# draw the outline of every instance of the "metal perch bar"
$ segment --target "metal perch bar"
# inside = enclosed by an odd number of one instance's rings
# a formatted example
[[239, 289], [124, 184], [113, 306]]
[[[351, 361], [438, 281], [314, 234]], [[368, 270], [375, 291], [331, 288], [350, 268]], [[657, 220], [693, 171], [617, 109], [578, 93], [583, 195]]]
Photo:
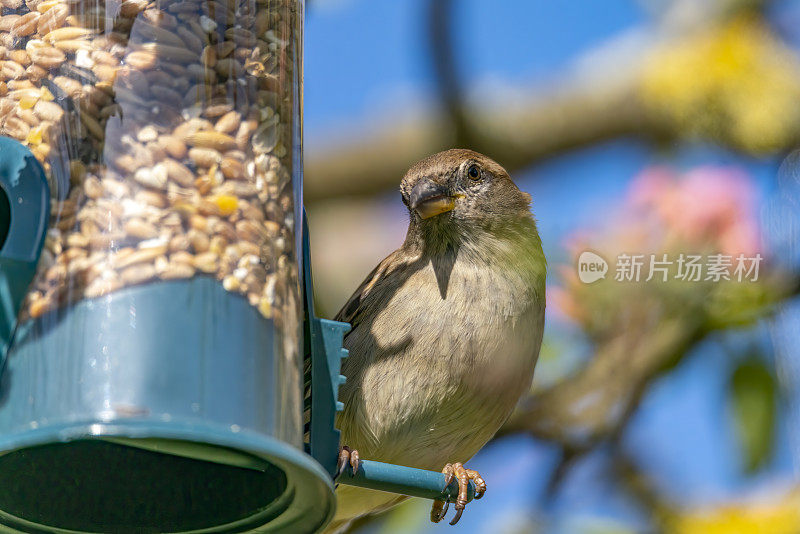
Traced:
[[[442, 473], [366, 460], [360, 460], [359, 469], [355, 475], [348, 469], [337, 479], [338, 483], [434, 500], [445, 500], [449, 497], [450, 502], [455, 502], [458, 494], [458, 481], [454, 478], [445, 488], [445, 475]], [[474, 498], [476, 488], [474, 482], [470, 480], [467, 497], [468, 502]]]

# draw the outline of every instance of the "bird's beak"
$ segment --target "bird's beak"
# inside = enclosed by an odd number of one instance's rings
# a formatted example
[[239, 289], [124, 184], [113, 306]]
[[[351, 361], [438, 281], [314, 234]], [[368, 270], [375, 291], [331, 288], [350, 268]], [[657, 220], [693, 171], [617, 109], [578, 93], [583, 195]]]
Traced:
[[418, 182], [412, 190], [409, 198], [411, 207], [417, 212], [422, 219], [426, 219], [452, 210], [455, 206], [455, 198], [449, 194], [445, 187], [429, 180], [423, 179]]

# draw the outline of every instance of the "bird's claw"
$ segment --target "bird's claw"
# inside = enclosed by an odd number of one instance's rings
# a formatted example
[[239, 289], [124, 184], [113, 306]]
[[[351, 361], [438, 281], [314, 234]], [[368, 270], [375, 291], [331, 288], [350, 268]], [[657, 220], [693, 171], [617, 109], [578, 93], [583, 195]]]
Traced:
[[[456, 513], [452, 520], [450, 521], [450, 525], [455, 525], [459, 521], [467, 503], [467, 497], [470, 479], [474, 482], [476, 487], [474, 499], [480, 499], [484, 494], [486, 490], [486, 483], [477, 471], [466, 469], [461, 463], [445, 464], [445, 466], [442, 471], [445, 475], [445, 487], [449, 486], [450, 483], [454, 477], [458, 480], [459, 492], [454, 506]], [[431, 519], [435, 524], [443, 519], [448, 510], [450, 501], [449, 496], [447, 501], [435, 500], [431, 511]]]
[[358, 470], [360, 463], [359, 452], [347, 446], [343, 446], [340, 448], [335, 479], [338, 479], [344, 472], [348, 465], [351, 467], [353, 476], [355, 476]]
[[434, 501], [433, 506], [431, 512], [431, 522], [437, 523], [441, 521], [445, 516], [449, 508], [450, 502], [448, 496], [448, 500], [444, 501]]

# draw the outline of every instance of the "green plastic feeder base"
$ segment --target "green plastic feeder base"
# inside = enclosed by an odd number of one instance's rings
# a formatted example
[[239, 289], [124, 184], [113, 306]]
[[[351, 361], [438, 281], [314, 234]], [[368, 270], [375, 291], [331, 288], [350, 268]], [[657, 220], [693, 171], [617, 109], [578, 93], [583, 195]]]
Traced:
[[[312, 532], [327, 522], [333, 514], [333, 489], [324, 470], [306, 455], [282, 442], [251, 433], [232, 433], [229, 428], [192, 424], [188, 425], [145, 420], [108, 424], [104, 423], [74, 424], [60, 430], [53, 427], [26, 435], [27, 444], [0, 456], [0, 523], [12, 531], [35, 533], [148, 533], [182, 532], [203, 533], [232, 532]], [[171, 451], [159, 452], [138, 446], [123, 445], [102, 438], [119, 435], [131, 440], [130, 436], [169, 438], [180, 444], [202, 445], [206, 455], [220, 457], [200, 460]], [[223, 462], [230, 455], [248, 457], [249, 467], [241, 467]]]
[[281, 355], [276, 351], [274, 325], [239, 296], [225, 291], [215, 279], [199, 278], [187, 281], [158, 283], [121, 290], [107, 297], [85, 301], [19, 327], [0, 380], [0, 529], [34, 533], [90, 532], [176, 532], [314, 532], [330, 520], [335, 510], [334, 486], [327, 471], [303, 451], [299, 426], [294, 434], [285, 416], [292, 410], [278, 402], [287, 381], [281, 373]]

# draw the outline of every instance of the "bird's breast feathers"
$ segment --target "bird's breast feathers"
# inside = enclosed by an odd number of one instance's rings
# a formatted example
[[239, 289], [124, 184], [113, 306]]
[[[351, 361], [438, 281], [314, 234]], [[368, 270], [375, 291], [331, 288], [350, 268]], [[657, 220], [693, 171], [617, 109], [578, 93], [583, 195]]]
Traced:
[[439, 469], [442, 461], [465, 460], [476, 452], [494, 433], [510, 413], [521, 394], [529, 387], [542, 336], [544, 304], [544, 262], [514, 261], [498, 269], [497, 261], [490, 266], [465, 254], [451, 258], [411, 259], [382, 277], [370, 293], [381, 297], [361, 304], [375, 310], [369, 322], [358, 324], [345, 341], [352, 358], [344, 364], [348, 382], [343, 391], [346, 411], [342, 418], [343, 441], [359, 449], [365, 458], [373, 453], [383, 460]]

